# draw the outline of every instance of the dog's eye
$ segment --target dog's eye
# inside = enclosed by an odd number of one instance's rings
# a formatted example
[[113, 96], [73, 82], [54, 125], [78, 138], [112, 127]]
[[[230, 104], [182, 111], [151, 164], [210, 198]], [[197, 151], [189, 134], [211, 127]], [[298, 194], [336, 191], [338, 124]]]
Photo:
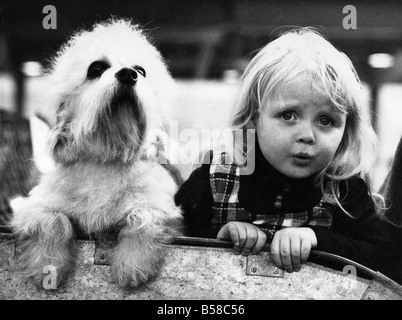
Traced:
[[88, 79], [94, 79], [100, 77], [103, 73], [103, 72], [109, 68], [110, 68], [110, 65], [107, 63], [103, 61], [93, 61], [95, 62], [91, 63], [88, 69], [87, 76]]
[[146, 77], [146, 73], [144, 69], [143, 68], [139, 66], [136, 66], [133, 68], [145, 78]]

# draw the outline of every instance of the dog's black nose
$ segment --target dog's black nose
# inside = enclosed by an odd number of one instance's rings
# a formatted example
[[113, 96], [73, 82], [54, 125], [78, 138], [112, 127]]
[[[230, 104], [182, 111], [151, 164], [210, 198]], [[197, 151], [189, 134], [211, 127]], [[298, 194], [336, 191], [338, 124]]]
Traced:
[[118, 71], [115, 75], [116, 78], [123, 84], [130, 86], [134, 85], [137, 82], [138, 76], [137, 72], [135, 70], [127, 68], [122, 68], [122, 69]]

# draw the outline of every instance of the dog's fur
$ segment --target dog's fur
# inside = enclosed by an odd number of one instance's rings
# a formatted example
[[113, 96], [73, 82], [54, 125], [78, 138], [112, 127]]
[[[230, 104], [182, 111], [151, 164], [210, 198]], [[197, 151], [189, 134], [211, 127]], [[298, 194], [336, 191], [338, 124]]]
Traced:
[[61, 49], [53, 62], [50, 74], [54, 87], [51, 91], [53, 105], [56, 109], [56, 121], [50, 141], [51, 152], [57, 164], [54, 171], [43, 176], [39, 185], [33, 189], [25, 202], [14, 215], [12, 225], [20, 241], [22, 252], [20, 259], [27, 274], [40, 286], [44, 277], [44, 268], [49, 265], [56, 267], [58, 285], [62, 282], [73, 268], [76, 254], [73, 222], [88, 234], [100, 234], [112, 228], [118, 231], [118, 239], [109, 256], [113, 276], [120, 286], [137, 286], [157, 273], [163, 253], [161, 242], [171, 235], [178, 234], [181, 222], [181, 213], [174, 203], [176, 184], [168, 172], [156, 160], [164, 120], [163, 113], [170, 108], [171, 88], [173, 83], [160, 54], [140, 29], [130, 21], [114, 19], [94, 26], [93, 30], [76, 33]]

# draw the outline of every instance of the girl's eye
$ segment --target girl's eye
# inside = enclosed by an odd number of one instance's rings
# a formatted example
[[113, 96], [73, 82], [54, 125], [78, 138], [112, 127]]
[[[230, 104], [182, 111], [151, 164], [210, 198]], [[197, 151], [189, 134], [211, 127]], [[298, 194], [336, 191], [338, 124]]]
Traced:
[[334, 124], [334, 121], [332, 119], [328, 118], [324, 118], [326, 117], [319, 119], [319, 121], [320, 125], [325, 126], [325, 127], [330, 126]]
[[99, 78], [104, 72], [106, 70], [111, 67], [110, 66], [110, 65], [104, 61], [93, 61], [88, 68], [87, 74], [87, 78], [91, 80], [94, 79]]
[[292, 120], [293, 117], [294, 119], [294, 114], [290, 112], [285, 112], [287, 113], [284, 113], [280, 115], [283, 120], [288, 121]]
[[146, 73], [144, 69], [145, 68], [143, 68], [139, 66], [136, 66], [133, 68], [145, 78], [146, 77]]

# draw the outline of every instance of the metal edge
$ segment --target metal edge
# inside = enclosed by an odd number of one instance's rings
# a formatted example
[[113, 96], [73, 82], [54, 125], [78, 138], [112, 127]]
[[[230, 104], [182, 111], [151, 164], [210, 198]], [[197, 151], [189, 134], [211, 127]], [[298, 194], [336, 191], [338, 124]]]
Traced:
[[363, 294], [360, 300], [402, 300], [402, 286], [397, 283], [391, 279], [379, 272], [377, 272], [375, 277], [374, 277], [369, 285]]

